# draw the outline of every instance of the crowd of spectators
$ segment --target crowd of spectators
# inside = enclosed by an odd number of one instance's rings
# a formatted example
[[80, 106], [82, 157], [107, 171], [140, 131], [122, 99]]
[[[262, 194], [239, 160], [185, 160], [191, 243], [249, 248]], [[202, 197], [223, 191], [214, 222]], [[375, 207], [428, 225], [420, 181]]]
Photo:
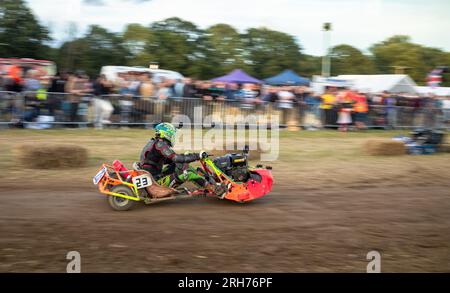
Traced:
[[[266, 109], [268, 105], [281, 113], [298, 110], [299, 123], [309, 129], [316, 129], [324, 127], [335, 127], [342, 131], [352, 129], [363, 129], [370, 125], [396, 127], [402, 124], [413, 125], [420, 116], [421, 123], [431, 126], [440, 117], [440, 121], [449, 121], [450, 101], [448, 97], [415, 97], [404, 94], [393, 94], [386, 92], [373, 94], [345, 88], [327, 87], [323, 94], [315, 94], [310, 88], [303, 86], [271, 86], [255, 84], [244, 84], [203, 81], [186, 78], [182, 80], [174, 80], [162, 77], [155, 78], [149, 72], [119, 72], [114, 80], [108, 80], [103, 74], [92, 80], [83, 71], [60, 73], [51, 78], [34, 69], [25, 70], [14, 64], [5, 72], [0, 72], [0, 91], [21, 92], [25, 98], [24, 111], [19, 115], [15, 115], [14, 119], [30, 122], [35, 121], [45, 110], [45, 115], [52, 117], [52, 121], [62, 122], [77, 127], [82, 122], [87, 122], [88, 111], [92, 109], [94, 125], [100, 128], [110, 123], [113, 115], [122, 123], [145, 121], [147, 114], [157, 111], [155, 102], [163, 104], [171, 100], [189, 99], [202, 100], [203, 104], [228, 102], [234, 106], [243, 109]], [[19, 113], [17, 104], [12, 100], [8, 105], [10, 113]], [[168, 108], [159, 108], [162, 112]]]

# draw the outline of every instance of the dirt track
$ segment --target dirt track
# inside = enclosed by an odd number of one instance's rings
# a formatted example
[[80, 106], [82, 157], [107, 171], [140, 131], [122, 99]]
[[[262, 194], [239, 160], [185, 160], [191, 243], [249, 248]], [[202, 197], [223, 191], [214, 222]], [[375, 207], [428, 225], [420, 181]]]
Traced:
[[67, 264], [65, 257], [68, 251], [75, 250], [81, 252], [82, 272], [203, 272], [207, 271], [276, 272], [334, 272], [339, 271], [364, 272], [367, 264], [366, 253], [377, 249], [382, 255], [382, 272], [398, 271], [450, 271], [450, 191], [448, 186], [435, 186], [431, 188], [415, 188], [411, 186], [380, 188], [325, 190], [326, 189], [288, 190], [278, 186], [271, 195], [258, 201], [244, 205], [210, 199], [183, 200], [163, 203], [148, 207], [142, 206], [130, 212], [112, 212], [102, 195], [93, 191], [68, 192], [14, 191], [9, 195], [2, 190], [0, 205], [0, 272], [64, 272]]

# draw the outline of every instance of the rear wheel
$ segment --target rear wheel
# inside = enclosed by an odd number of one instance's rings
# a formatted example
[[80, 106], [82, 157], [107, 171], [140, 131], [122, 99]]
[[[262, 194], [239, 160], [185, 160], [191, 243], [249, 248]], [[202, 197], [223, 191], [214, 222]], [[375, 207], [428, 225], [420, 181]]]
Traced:
[[[108, 196], [108, 202], [112, 208], [113, 209], [117, 211], [126, 211], [131, 209], [135, 206], [137, 202], [132, 200], [116, 196]], [[111, 189], [111, 192], [133, 197], [135, 196], [130, 188], [126, 186], [122, 185], [117, 185]]]

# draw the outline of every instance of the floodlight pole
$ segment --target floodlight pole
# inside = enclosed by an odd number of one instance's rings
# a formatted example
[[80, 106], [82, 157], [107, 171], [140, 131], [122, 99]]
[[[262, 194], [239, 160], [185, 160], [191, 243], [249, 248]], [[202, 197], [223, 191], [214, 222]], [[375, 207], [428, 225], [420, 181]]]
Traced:
[[323, 33], [324, 41], [324, 55], [322, 61], [322, 76], [325, 77], [330, 77], [331, 72], [330, 43], [331, 35], [330, 31], [332, 30], [332, 26], [331, 23], [324, 23], [323, 25], [323, 29], [324, 35]]

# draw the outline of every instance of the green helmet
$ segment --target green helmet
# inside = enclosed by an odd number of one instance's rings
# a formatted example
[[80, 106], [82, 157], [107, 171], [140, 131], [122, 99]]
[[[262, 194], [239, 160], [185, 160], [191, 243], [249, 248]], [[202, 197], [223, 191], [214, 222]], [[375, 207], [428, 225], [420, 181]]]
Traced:
[[172, 146], [174, 146], [176, 137], [176, 129], [172, 124], [168, 123], [160, 123], [162, 124], [158, 124], [155, 128], [157, 137], [163, 138], [164, 139], [168, 141], [171, 145]]

